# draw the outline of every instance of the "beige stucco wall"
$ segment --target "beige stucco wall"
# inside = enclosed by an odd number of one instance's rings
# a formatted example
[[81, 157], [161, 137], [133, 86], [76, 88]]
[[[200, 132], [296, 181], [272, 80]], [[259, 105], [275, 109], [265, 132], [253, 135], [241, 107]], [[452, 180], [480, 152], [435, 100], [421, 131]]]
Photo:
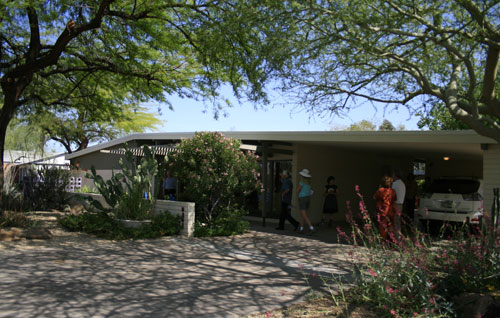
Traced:
[[[127, 163], [126, 159], [124, 155], [119, 155], [100, 152], [93, 152], [86, 155], [81, 156], [71, 160], [71, 165], [74, 166], [79, 161], [79, 170], [75, 173], [85, 176], [86, 172], [90, 172], [92, 165], [96, 169], [96, 173], [101, 176], [106, 180], [110, 179], [113, 173], [121, 172], [119, 161], [122, 157], [124, 163]], [[93, 181], [83, 177], [83, 184], [93, 188]], [[118, 149], [123, 148], [123, 143], [110, 148], [111, 149]], [[136, 143], [129, 143], [129, 147], [134, 147]]]
[[483, 150], [483, 180], [484, 206], [485, 210], [488, 215], [491, 210], [493, 199], [493, 188], [500, 188], [500, 145], [498, 144], [494, 145], [490, 144], [487, 150]]
[[[312, 204], [308, 214], [312, 222], [319, 222], [322, 217], [322, 210], [324, 199], [322, 195], [326, 180], [329, 175], [333, 175], [336, 179], [336, 183], [339, 188], [339, 212], [335, 216], [335, 220], [343, 221], [347, 212], [346, 201], [350, 201], [351, 208], [354, 213], [359, 212], [359, 200], [353, 188], [358, 184], [370, 212], [374, 213], [374, 203], [372, 196], [378, 188], [381, 177], [394, 169], [400, 169], [404, 181], [406, 181], [406, 176], [413, 171], [413, 163], [416, 158], [410, 155], [392, 155], [388, 153], [378, 153], [374, 151], [351, 151], [332, 146], [325, 146], [302, 144], [296, 144], [293, 157], [293, 181], [295, 186], [299, 185], [300, 178], [298, 172], [304, 168], [310, 169], [312, 176], [312, 187], [314, 191], [312, 198]], [[470, 176], [483, 177], [483, 164], [482, 159], [458, 159], [450, 154], [451, 161], [444, 161], [441, 157], [423, 158], [417, 158], [427, 160], [428, 164], [426, 168], [428, 175], [432, 178], [447, 176]], [[500, 181], [500, 148], [494, 148], [487, 159], [492, 162], [486, 168], [490, 172], [490, 179], [495, 176], [497, 181]], [[297, 196], [294, 195], [292, 212], [295, 218], [300, 218]], [[496, 186], [500, 186], [500, 182], [496, 182]]]
[[[322, 209], [324, 201], [323, 192], [327, 177], [333, 175], [336, 179], [336, 183], [339, 188], [339, 213], [335, 214], [335, 220], [344, 221], [347, 210], [346, 201], [349, 201], [354, 213], [359, 212], [359, 199], [355, 192], [355, 186], [359, 185], [362, 194], [369, 209], [373, 213], [374, 205], [372, 196], [377, 189], [381, 177], [392, 169], [399, 169], [404, 176], [411, 171], [413, 158], [407, 157], [392, 157], [371, 152], [355, 151], [348, 151], [334, 147], [299, 144], [295, 146], [293, 160], [293, 185], [298, 186], [300, 179], [298, 172], [304, 168], [309, 169], [313, 177], [311, 185], [314, 191], [310, 208], [308, 214], [313, 223], [320, 221], [322, 216]], [[299, 219], [298, 201], [295, 193], [292, 214]]]

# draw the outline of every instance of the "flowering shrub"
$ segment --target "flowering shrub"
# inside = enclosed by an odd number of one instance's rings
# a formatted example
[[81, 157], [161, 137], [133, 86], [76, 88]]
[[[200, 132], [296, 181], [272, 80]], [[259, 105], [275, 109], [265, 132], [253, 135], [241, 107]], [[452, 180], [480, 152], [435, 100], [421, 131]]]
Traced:
[[184, 194], [187, 200], [196, 202], [197, 221], [205, 223], [210, 227], [214, 227], [220, 217], [227, 217], [235, 207], [242, 204], [246, 196], [260, 187], [257, 159], [256, 155], [251, 152], [246, 153], [240, 150], [240, 142], [234, 139], [226, 138], [222, 134], [213, 132], [197, 132], [193, 138], [182, 141], [177, 152], [169, 156], [169, 167], [173, 169], [178, 179], [184, 187]]
[[359, 188], [355, 188], [360, 201], [360, 212], [354, 215], [348, 204], [348, 213], [347, 218], [353, 229], [349, 235], [338, 228], [339, 235], [353, 245], [353, 248], [366, 247], [369, 252], [366, 259], [361, 265], [357, 262], [352, 263], [357, 266], [356, 285], [349, 293], [353, 301], [370, 304], [379, 310], [379, 317], [457, 317], [456, 306], [453, 302], [453, 297], [465, 292], [482, 293], [500, 290], [500, 257], [498, 253], [500, 242], [497, 230], [490, 228], [475, 235], [469, 234], [468, 227], [459, 227], [454, 229], [454, 236], [446, 240], [434, 241], [429, 237], [411, 228], [408, 234], [397, 237], [392, 232], [387, 240], [383, 239], [368, 212]]

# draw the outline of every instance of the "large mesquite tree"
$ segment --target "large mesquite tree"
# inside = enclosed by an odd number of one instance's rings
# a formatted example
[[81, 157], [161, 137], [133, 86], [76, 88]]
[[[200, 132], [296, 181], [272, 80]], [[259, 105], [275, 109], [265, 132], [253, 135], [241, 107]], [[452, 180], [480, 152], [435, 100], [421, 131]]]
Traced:
[[416, 0], [299, 0], [294, 2], [297, 8], [296, 19], [301, 31], [292, 39], [294, 43], [294, 60], [284, 69], [285, 89], [291, 90], [303, 106], [313, 111], [330, 113], [348, 111], [351, 99], [356, 101], [368, 100], [389, 105], [405, 105], [422, 112], [425, 105], [444, 104], [452, 116], [481, 134], [500, 142], [500, 100], [496, 94], [500, 84], [497, 77], [500, 52], [500, 5], [499, 1], [449, 0], [420, 1]]
[[[0, 137], [0, 154], [4, 149], [5, 132], [9, 123], [16, 114], [36, 106], [50, 111], [52, 107], [70, 106], [78, 87], [88, 80], [102, 80], [101, 85], [118, 86], [128, 94], [122, 94], [124, 102], [137, 103], [149, 100], [165, 101], [165, 93], [213, 100], [217, 98], [217, 88], [223, 83], [230, 83], [238, 97], [243, 91], [251, 101], [265, 100], [263, 86], [272, 70], [279, 67], [287, 49], [279, 50], [279, 43], [285, 43], [286, 33], [294, 31], [283, 27], [277, 20], [283, 19], [282, 2], [278, 0], [184, 0], [125, 0], [121, 1], [107, 0], [15, 0], [0, 3]], [[0, 182], [3, 182], [3, 154], [0, 163]]]

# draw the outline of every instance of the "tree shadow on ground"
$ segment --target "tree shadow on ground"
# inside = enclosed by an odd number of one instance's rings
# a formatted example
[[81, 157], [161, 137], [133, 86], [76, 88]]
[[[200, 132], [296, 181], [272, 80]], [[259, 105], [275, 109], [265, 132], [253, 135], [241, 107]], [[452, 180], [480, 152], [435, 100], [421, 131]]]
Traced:
[[271, 233], [252, 231], [241, 236], [203, 239], [194, 238], [172, 237], [155, 240], [121, 241], [117, 242], [101, 240], [85, 235], [67, 235], [44, 241], [0, 242], [0, 280], [2, 284], [0, 310], [0, 317], [168, 317], [235, 317], [287, 306], [302, 299], [310, 289], [326, 291], [318, 275], [326, 277], [333, 274], [346, 282], [352, 274], [352, 265], [345, 257], [347, 246], [323, 242], [302, 237], [287, 237]]

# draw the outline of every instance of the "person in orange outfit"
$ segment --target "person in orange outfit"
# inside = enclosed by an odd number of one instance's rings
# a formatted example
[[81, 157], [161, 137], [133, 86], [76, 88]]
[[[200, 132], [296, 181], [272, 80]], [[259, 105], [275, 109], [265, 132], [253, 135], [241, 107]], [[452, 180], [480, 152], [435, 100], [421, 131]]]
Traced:
[[391, 188], [393, 180], [392, 177], [384, 176], [380, 187], [373, 197], [376, 201], [377, 217], [379, 224], [379, 230], [383, 238], [387, 239], [390, 233], [394, 233], [394, 219], [395, 213], [394, 204], [396, 200], [396, 191]]

